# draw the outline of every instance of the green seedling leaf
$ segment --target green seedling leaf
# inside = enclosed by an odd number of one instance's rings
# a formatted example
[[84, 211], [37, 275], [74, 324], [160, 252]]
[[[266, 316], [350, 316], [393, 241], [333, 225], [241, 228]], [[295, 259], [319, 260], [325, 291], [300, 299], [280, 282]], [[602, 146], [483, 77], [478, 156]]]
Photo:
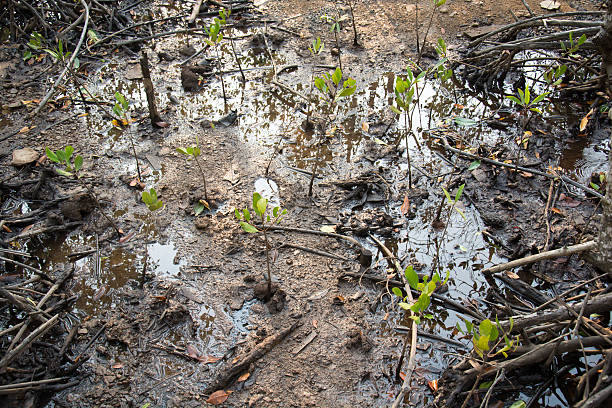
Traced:
[[251, 215], [249, 211], [245, 208], [243, 211], [244, 218], [246, 222], [250, 222], [251, 218]]
[[56, 163], [60, 163], [60, 161], [56, 154], [47, 147], [46, 146], [45, 153], [46, 151], [46, 156], [52, 161]]
[[486, 381], [481, 383], [480, 383], [478, 387], [480, 389], [488, 389], [493, 383], [493, 381]]
[[336, 86], [337, 86], [342, 78], [342, 71], [339, 69], [341, 68], [336, 68], [336, 69], [333, 74], [332, 73], [331, 79]]
[[521, 105], [523, 104], [521, 100], [512, 95], [506, 95], [506, 98], [509, 99], [515, 103]]
[[524, 401], [520, 400], [516, 401], [509, 407], [512, 408], [524, 408], [526, 407], [526, 403]]
[[453, 201], [457, 202], [460, 198], [465, 186], [465, 184], [462, 184], [459, 188], [455, 196], [455, 200]]
[[73, 173], [60, 169], [56, 169], [56, 172], [61, 175], [68, 177], [72, 177], [73, 175]]
[[454, 121], [457, 125], [465, 127], [470, 127], [474, 126], [478, 124], [478, 121], [477, 121], [473, 119], [460, 117], [456, 117], [455, 119], [454, 117]]
[[469, 166], [467, 170], [470, 171], [472, 171], [479, 167], [481, 164], [480, 160], [474, 160]]
[[74, 162], [75, 172], [77, 172], [82, 168], [83, 164], [83, 158], [81, 155], [77, 155], [75, 158]]
[[235, 207], [234, 212], [235, 216], [237, 220], [241, 220], [241, 216], [239, 210], [236, 208]]
[[74, 149], [72, 146], [68, 145], [69, 146], [66, 146], [64, 150], [65, 152], [66, 157], [66, 161], [69, 161], [74, 151]]
[[419, 281], [418, 275], [414, 270], [414, 268], [410, 264], [405, 270], [404, 274], [411, 288], [417, 290], [418, 285]]
[[453, 201], [448, 191], [443, 187], [442, 188], [444, 193], [449, 203], [453, 204]]
[[187, 149], [182, 147], [180, 147], [176, 149], [176, 151], [184, 155], [190, 155], [190, 153], [188, 153]]
[[260, 231], [257, 228], [250, 224], [246, 222], [242, 221], [239, 222], [241, 223], [239, 223], [243, 230], [248, 233], [256, 233]]
[[397, 287], [393, 287], [392, 290], [393, 293], [400, 298], [403, 299], [403, 294], [401, 290]]
[[202, 201], [203, 200], [199, 200], [195, 205], [194, 208], [194, 212], [195, 216], [198, 216], [200, 214], [207, 208]]
[[257, 208], [255, 208], [255, 210], [260, 217], [263, 217], [266, 211], [268, 202], [268, 199], [263, 198], [259, 197], [261, 198], [257, 201]]

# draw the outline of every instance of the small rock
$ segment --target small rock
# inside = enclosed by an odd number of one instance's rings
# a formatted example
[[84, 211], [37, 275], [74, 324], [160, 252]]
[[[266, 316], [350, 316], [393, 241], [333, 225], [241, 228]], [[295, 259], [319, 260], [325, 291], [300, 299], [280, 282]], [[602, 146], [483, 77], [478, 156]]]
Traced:
[[12, 159], [11, 164], [14, 166], [21, 166], [35, 162], [39, 158], [39, 154], [33, 149], [29, 148], [22, 149], [18, 149], [13, 151]]

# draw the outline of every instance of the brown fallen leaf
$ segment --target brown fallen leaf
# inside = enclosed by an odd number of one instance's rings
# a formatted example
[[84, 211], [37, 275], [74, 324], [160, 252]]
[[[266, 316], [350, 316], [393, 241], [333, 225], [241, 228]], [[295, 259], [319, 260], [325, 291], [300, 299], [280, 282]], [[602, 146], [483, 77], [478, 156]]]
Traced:
[[189, 357], [196, 359], [198, 359], [198, 358], [200, 354], [196, 348], [191, 345], [187, 345], [186, 348], [187, 353]]
[[201, 363], [205, 364], [214, 363], [220, 360], [220, 357], [211, 356], [207, 355], [209, 356], [202, 356], [198, 357], [198, 359]]
[[437, 392], [438, 388], [438, 381], [437, 379], [433, 379], [435, 380], [428, 381], [428, 385], [432, 392]]
[[580, 124], [580, 129], [579, 127], [580, 132], [583, 132], [586, 128], [588, 124], [590, 117], [591, 116], [593, 112], [593, 108], [591, 108], [589, 112], [582, 118]]
[[369, 130], [369, 123], [365, 121], [363, 123], [362, 121], [362, 126], [361, 126], [363, 131], [366, 132], [370, 131]]
[[520, 276], [513, 272], [510, 271], [506, 272], [507, 276], [512, 279], [516, 280], [520, 279]]
[[205, 401], [208, 403], [213, 405], [217, 405], [221, 404], [226, 401], [231, 393], [231, 391], [219, 390], [211, 394], [207, 400]]
[[123, 368], [123, 364], [119, 363], [114, 364], [112, 365], [112, 369], [118, 369]]
[[250, 373], [248, 372], [246, 372], [240, 376], [237, 380], [237, 382], [243, 382], [245, 381], [250, 377]]
[[129, 186], [132, 187], [136, 187], [141, 190], [144, 190], [146, 186], [144, 186], [146, 185], [137, 178], [134, 178], [134, 179], [130, 181]]
[[119, 240], [119, 243], [124, 243], [130, 240], [131, 238], [135, 236], [135, 231], [132, 231], [126, 235], [122, 236]]
[[553, 212], [560, 215], [565, 216], [565, 214], [559, 209], [555, 207], [552, 207], [551, 210]]
[[401, 213], [405, 216], [409, 213], [410, 209], [410, 201], [407, 195], [406, 194], [402, 205], [400, 208]]

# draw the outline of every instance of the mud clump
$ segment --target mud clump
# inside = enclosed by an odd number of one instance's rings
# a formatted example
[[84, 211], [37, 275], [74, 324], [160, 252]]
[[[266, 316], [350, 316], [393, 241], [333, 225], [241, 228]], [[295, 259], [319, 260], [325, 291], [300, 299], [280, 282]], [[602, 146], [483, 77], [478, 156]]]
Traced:
[[272, 282], [271, 289], [271, 294], [268, 293], [268, 282], [263, 282], [258, 284], [254, 288], [254, 297], [265, 302], [268, 308], [269, 312], [273, 314], [278, 313], [284, 309], [286, 302], [286, 293], [276, 284]]

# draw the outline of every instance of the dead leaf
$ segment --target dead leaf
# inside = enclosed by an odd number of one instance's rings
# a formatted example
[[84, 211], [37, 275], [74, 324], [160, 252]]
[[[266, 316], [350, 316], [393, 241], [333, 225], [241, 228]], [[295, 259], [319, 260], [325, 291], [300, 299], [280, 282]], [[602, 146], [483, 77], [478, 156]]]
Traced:
[[363, 131], [365, 132], [369, 132], [369, 123], [365, 121], [363, 121], [361, 126]]
[[248, 372], [246, 372], [240, 376], [237, 380], [237, 382], [243, 382], [245, 381], [250, 377], [250, 373]]
[[543, 9], [551, 11], [558, 10], [560, 7], [560, 3], [559, 3], [555, 0], [545, 0], [541, 2], [540, 1], [540, 5]]
[[118, 369], [123, 368], [123, 364], [119, 363], [117, 363], [113, 365], [112, 366], [113, 369]]
[[313, 318], [312, 323], [313, 327], [317, 328], [318, 326], [318, 320], [314, 319]]
[[37, 126], [30, 126], [32, 127], [25, 126], [24, 127], [20, 129], [18, 133], [21, 134], [27, 133], [28, 132], [36, 127]]
[[161, 122], [156, 122], [155, 125], [161, 128], [165, 128], [169, 127], [169, 123], [168, 122], [160, 121]]
[[522, 171], [520, 173], [523, 177], [528, 178], [532, 178], [533, 176], [533, 174], [528, 172]]
[[144, 186], [146, 185], [137, 178], [134, 178], [134, 179], [130, 181], [129, 186], [132, 187], [136, 187], [140, 189], [140, 190], [144, 190], [146, 186]]
[[559, 209], [555, 207], [552, 207], [551, 210], [553, 212], [560, 215], [565, 216], [565, 214]]
[[198, 359], [201, 363], [205, 364], [214, 363], [220, 360], [220, 357], [211, 356], [207, 355], [209, 356], [204, 356], [198, 357]]
[[123, 236], [119, 239], [119, 243], [124, 243], [129, 241], [135, 235], [135, 231], [132, 231], [128, 234]]
[[231, 391], [219, 390], [211, 394], [207, 400], [205, 401], [208, 403], [213, 405], [217, 405], [221, 404], [226, 401], [231, 393]]
[[410, 211], [410, 201], [407, 195], [406, 194], [402, 205], [400, 209], [402, 215], [406, 216]]
[[188, 356], [194, 359], [198, 359], [198, 358], [200, 354], [196, 348], [191, 345], [187, 345], [186, 348], [186, 349]]
[[576, 207], [582, 204], [582, 202], [564, 194], [565, 193], [561, 193], [559, 197], [559, 200], [563, 203], [560, 203], [564, 206], [572, 208]]
[[321, 227], [320, 226], [320, 231], [327, 233], [335, 233], [336, 231], [336, 226], [334, 225], [325, 225]]
[[428, 385], [432, 392], [437, 392], [438, 388], [438, 381], [437, 379], [433, 379], [435, 380], [428, 381]]
[[406, 375], [404, 372], [400, 372], [399, 375], [399, 377], [403, 380], [401, 381], [405, 381]]
[[592, 107], [591, 109], [581, 120], [580, 125], [580, 129], [579, 127], [580, 132], [583, 132], [586, 128], [588, 124], [591, 114], [592, 116], [593, 111]]
[[509, 271], [510, 272], [506, 272], [506, 275], [510, 278], [516, 280], [520, 279], [520, 276], [517, 274], [513, 272]]

